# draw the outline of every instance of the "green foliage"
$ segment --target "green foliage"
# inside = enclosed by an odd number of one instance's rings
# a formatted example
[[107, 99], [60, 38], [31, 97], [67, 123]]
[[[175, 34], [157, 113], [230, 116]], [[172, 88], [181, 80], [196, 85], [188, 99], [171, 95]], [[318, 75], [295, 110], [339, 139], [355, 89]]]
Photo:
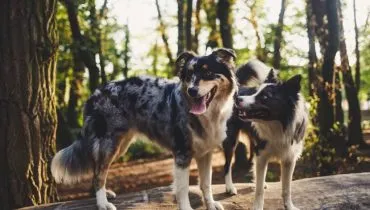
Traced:
[[118, 162], [130, 161], [131, 160], [144, 159], [157, 157], [162, 154], [164, 153], [164, 151], [161, 147], [156, 144], [152, 143], [152, 142], [145, 138], [138, 138], [137, 140], [130, 145], [126, 154], [118, 159]]

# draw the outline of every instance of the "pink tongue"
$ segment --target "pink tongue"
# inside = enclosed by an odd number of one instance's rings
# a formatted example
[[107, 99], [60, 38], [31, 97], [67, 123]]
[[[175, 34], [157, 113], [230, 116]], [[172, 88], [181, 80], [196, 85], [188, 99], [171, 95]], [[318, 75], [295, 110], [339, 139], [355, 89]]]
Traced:
[[206, 110], [207, 109], [206, 106], [206, 97], [201, 97], [203, 98], [199, 99], [193, 103], [191, 108], [189, 112], [194, 114], [197, 115], [203, 114]]

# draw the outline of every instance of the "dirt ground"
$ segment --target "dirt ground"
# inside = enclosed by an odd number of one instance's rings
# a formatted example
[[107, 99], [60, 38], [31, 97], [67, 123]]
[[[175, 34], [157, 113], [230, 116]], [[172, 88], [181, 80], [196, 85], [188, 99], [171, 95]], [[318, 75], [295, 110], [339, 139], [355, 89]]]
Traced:
[[[166, 186], [171, 185], [173, 180], [172, 173], [173, 161], [171, 157], [168, 156], [155, 159], [139, 160], [123, 163], [114, 163], [110, 168], [107, 183], [107, 188], [113, 190], [118, 194], [122, 194], [132, 192], [136, 192], [161, 186]], [[95, 197], [90, 193], [92, 192], [91, 177], [84, 177], [79, 184], [69, 185], [58, 185], [58, 193], [61, 201], [80, 199], [90, 197]], [[216, 151], [213, 157], [213, 184], [224, 184], [223, 171], [224, 158], [221, 151]], [[238, 170], [233, 172], [233, 177], [234, 183], [241, 183], [250, 182], [251, 178], [251, 173], [246, 170]], [[340, 173], [365, 172], [370, 172], [370, 151], [365, 151], [367, 158], [367, 160], [365, 164], [359, 167], [355, 167], [352, 171], [343, 171]], [[197, 184], [198, 178], [195, 161], [193, 160], [191, 164], [190, 180], [190, 184], [193, 185]], [[305, 167], [302, 163], [298, 162], [295, 172], [295, 179], [307, 177], [308, 176], [303, 175]], [[268, 178], [270, 173], [280, 173], [278, 164], [270, 164], [267, 176]], [[370, 145], [370, 131], [364, 134], [365, 138]], [[278, 180], [269, 180], [273, 182]], [[276, 174], [274, 177], [279, 177]]]

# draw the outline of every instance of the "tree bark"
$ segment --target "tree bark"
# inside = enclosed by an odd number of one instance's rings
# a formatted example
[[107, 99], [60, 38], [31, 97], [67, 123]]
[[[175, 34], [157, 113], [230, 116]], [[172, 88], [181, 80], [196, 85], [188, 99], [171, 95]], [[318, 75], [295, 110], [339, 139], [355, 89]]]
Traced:
[[309, 79], [308, 86], [309, 94], [312, 98], [316, 93], [317, 95], [318, 76], [319, 72], [318, 71], [318, 61], [316, 53], [315, 40], [315, 19], [312, 12], [312, 7], [311, 0], [307, 0], [306, 3], [307, 28], [307, 32], [309, 44], [308, 59], [309, 59], [308, 68], [308, 81]]
[[232, 0], [219, 0], [217, 6], [217, 15], [220, 22], [220, 26], [219, 24], [223, 47], [228, 48], [233, 48], [232, 28], [232, 21], [231, 12]]
[[325, 44], [326, 48], [321, 47], [324, 52], [323, 56], [322, 75], [323, 80], [323, 84], [320, 85], [318, 90], [320, 99], [318, 107], [318, 116], [320, 131], [321, 135], [331, 142], [334, 141], [333, 134], [331, 130], [334, 124], [334, 106], [335, 94], [334, 89], [335, 85], [334, 80], [334, 60], [339, 47], [338, 26], [337, 4], [336, 0], [330, 0], [325, 2], [325, 7], [326, 11], [327, 23], [327, 35], [328, 37]]
[[175, 75], [177, 74], [176, 70], [175, 65], [174, 59], [173, 59], [171, 50], [170, 49], [168, 41], [168, 37], [166, 33], [166, 27], [163, 21], [159, 4], [158, 0], [156, 0], [156, 6], [158, 15], [158, 19], [160, 24], [160, 31], [163, 42], [164, 43], [167, 56], [167, 57], [169, 61], [169, 65], [172, 70], [171, 74]]
[[191, 49], [192, 51], [192, 22], [193, 4], [193, 0], [187, 0], [186, 9], [186, 23], [185, 28], [186, 46], [186, 50], [190, 51]]
[[256, 57], [261, 61], [266, 61], [267, 57], [267, 53], [264, 47], [263, 47], [261, 35], [259, 31], [259, 27], [257, 13], [257, 0], [253, 0], [255, 1], [246, 1], [247, 7], [249, 8], [250, 12], [250, 13], [249, 17], [246, 17], [246, 20], [251, 24], [256, 36], [257, 42], [255, 52], [256, 50]]
[[83, 76], [85, 68], [85, 66], [83, 62], [80, 57], [80, 56], [76, 47], [73, 47], [72, 51], [73, 61], [73, 75], [70, 82], [70, 88], [68, 105], [67, 112], [67, 121], [70, 128], [79, 128], [80, 126], [78, 122], [78, 117], [81, 112], [82, 111], [78, 109], [78, 103], [82, 96], [83, 88]]
[[355, 50], [356, 58], [355, 75], [355, 82], [357, 90], [358, 92], [360, 89], [361, 82], [360, 63], [360, 58], [359, 41], [359, 33], [357, 21], [357, 15], [356, 4], [356, 0], [353, 0], [353, 5], [354, 21], [355, 39]]
[[124, 65], [123, 70], [123, 74], [124, 78], [127, 78], [128, 76], [129, 67], [130, 57], [129, 52], [130, 54], [130, 32], [128, 22], [124, 27], [125, 34], [125, 38], [123, 54]]
[[220, 37], [219, 32], [217, 29], [217, 24], [216, 20], [217, 20], [216, 4], [215, 0], [204, 0], [203, 2], [203, 6], [207, 16], [207, 22], [210, 29], [210, 33], [208, 37], [208, 40], [206, 44], [206, 50], [209, 48], [213, 49], [219, 47], [220, 43]]
[[92, 33], [92, 40], [94, 44], [94, 45], [89, 47], [94, 50], [93, 54], [95, 57], [96, 53], [99, 57], [100, 75], [102, 83], [102, 84], [106, 84], [107, 82], [107, 78], [105, 70], [105, 59], [103, 51], [102, 30], [101, 25], [101, 21], [103, 18], [107, 4], [107, 0], [104, 1], [99, 13], [100, 14], [97, 14], [95, 2], [95, 0], [88, 0], [90, 16], [89, 14], [90, 24], [91, 24], [90, 29]]
[[361, 114], [360, 105], [355, 84], [352, 77], [351, 70], [349, 63], [346, 45], [345, 40], [343, 24], [343, 18], [342, 11], [340, 5], [340, 1], [338, 0], [338, 12], [340, 16], [339, 22], [339, 26], [340, 44], [339, 42], [340, 49], [341, 65], [342, 67], [343, 81], [348, 102], [349, 108], [348, 132], [349, 145], [359, 145], [365, 148], [366, 144], [363, 140], [361, 124]]
[[275, 30], [274, 48], [273, 61], [273, 67], [276, 69], [280, 69], [281, 59], [281, 54], [280, 52], [281, 46], [283, 39], [283, 34], [284, 20], [285, 12], [287, 5], [287, 0], [281, 0], [281, 7], [277, 26]]
[[0, 64], [0, 131], [1, 135], [0, 142], [0, 169], [1, 173], [0, 186], [0, 209], [12, 209], [30, 205], [36, 205], [55, 201], [57, 197], [55, 184], [50, 173], [50, 161], [55, 151], [55, 140], [57, 120], [56, 116], [55, 87], [57, 52], [56, 10], [57, 6], [57, 0], [34, 1], [22, 0], [3, 1], [0, 10]]
[[201, 21], [200, 14], [202, 2], [202, 0], [197, 0], [196, 5], [195, 17], [194, 34], [193, 39], [192, 50], [197, 53], [198, 53], [199, 43], [199, 37], [201, 26]]
[[63, 2], [66, 7], [70, 24], [73, 40], [73, 44], [78, 47], [78, 51], [85, 65], [88, 69], [89, 73], [89, 86], [90, 92], [94, 92], [97, 87], [98, 87], [100, 82], [99, 69], [97, 66], [94, 54], [91, 51], [87, 45], [86, 47], [86, 42], [85, 38], [81, 33], [81, 32], [78, 19], [77, 2], [72, 0], [63, 0]]
[[[184, 40], [184, 0], [177, 0], [178, 6], [177, 16], [178, 20], [178, 43], [177, 56], [178, 56], [183, 52], [184, 52], [185, 47], [184, 46], [185, 41]], [[159, 6], [157, 2], [157, 9], [159, 12]]]

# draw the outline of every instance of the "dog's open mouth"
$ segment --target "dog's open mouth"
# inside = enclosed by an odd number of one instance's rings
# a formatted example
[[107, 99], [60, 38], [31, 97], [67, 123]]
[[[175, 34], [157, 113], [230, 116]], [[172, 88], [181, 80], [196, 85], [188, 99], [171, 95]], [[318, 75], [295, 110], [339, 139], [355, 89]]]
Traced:
[[213, 99], [217, 90], [217, 88], [215, 85], [209, 92], [203, 96], [196, 98], [192, 98], [191, 108], [189, 112], [195, 114], [195, 115], [199, 115], [205, 113], [209, 105]]
[[238, 109], [238, 115], [241, 120], [259, 119], [263, 120], [268, 118], [269, 116], [269, 111], [265, 108], [253, 108], [249, 109]]

